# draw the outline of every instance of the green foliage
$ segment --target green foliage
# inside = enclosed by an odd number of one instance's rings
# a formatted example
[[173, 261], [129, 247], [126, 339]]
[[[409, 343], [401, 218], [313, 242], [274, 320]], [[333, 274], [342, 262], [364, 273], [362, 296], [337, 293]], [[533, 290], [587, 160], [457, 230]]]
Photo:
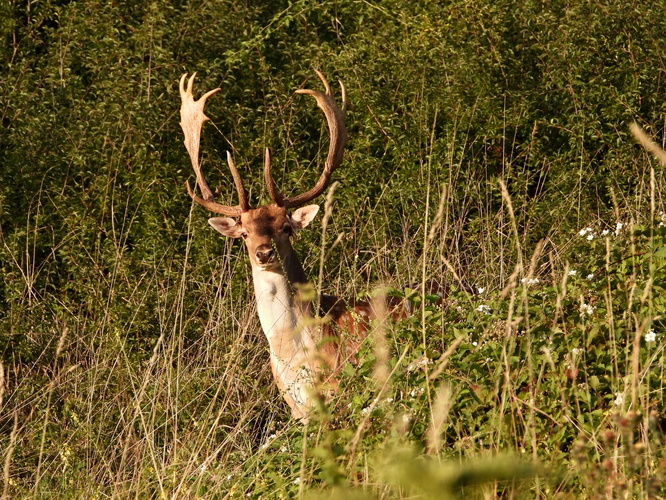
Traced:
[[[86, 1], [0, 2], [0, 151], [0, 448], [3, 454], [3, 494], [18, 496], [208, 496], [302, 497], [317, 490], [347, 498], [391, 498], [432, 494], [552, 496], [557, 493], [664, 495], [663, 416], [666, 236], [662, 222], [664, 173], [628, 138], [628, 123], [637, 121], [654, 136], [663, 136], [663, 49], [666, 21], [658, 5], [611, 0], [600, 3], [519, 0], [468, 2], [235, 1]], [[309, 270], [325, 252], [324, 289], [349, 296], [393, 283], [418, 314], [385, 329], [391, 352], [388, 383], [377, 382], [376, 369], [383, 359], [369, 342], [355, 365], [345, 366], [338, 399], [306, 430], [290, 421], [266, 363], [266, 346], [255, 318], [244, 250], [210, 231], [200, 208], [192, 208], [183, 185], [191, 173], [178, 122], [177, 81], [183, 73], [198, 71], [197, 90], [222, 87], [207, 108], [215, 126], [204, 126], [202, 158], [211, 185], [221, 185], [221, 201], [233, 202], [223, 151], [232, 150], [255, 204], [267, 198], [260, 174], [263, 147], [272, 148], [278, 183], [290, 194], [315, 182], [326, 148], [325, 128], [310, 99], [292, 95], [296, 88], [319, 86], [312, 68], [346, 84], [352, 105], [346, 117], [350, 135], [327, 239], [335, 245], [317, 250], [319, 231], [306, 231], [296, 245]], [[418, 291], [424, 278], [435, 278], [452, 289], [444, 304]], [[463, 492], [451, 482], [472, 471], [486, 481]], [[488, 464], [496, 455], [517, 466], [515, 475]]]
[[[318, 424], [304, 430], [308, 443], [301, 468], [305, 468], [310, 489], [326, 487], [324, 498], [379, 498], [402, 498], [417, 493], [425, 498], [452, 498], [504, 494], [528, 498], [559, 495], [657, 497], [665, 493], [664, 420], [664, 307], [662, 285], [666, 272], [663, 257], [666, 246], [666, 227], [659, 221], [643, 227], [619, 225], [614, 231], [583, 229], [571, 249], [570, 257], [585, 256], [576, 267], [565, 263], [546, 274], [517, 276], [503, 292], [472, 294], [453, 291], [442, 309], [435, 297], [423, 297], [417, 291], [395, 292], [410, 302], [417, 313], [392, 325], [386, 334], [393, 354], [388, 363], [390, 378], [386, 383], [376, 379], [378, 356], [372, 344], [359, 354], [357, 363], [345, 366], [340, 394]], [[295, 494], [301, 475], [296, 464], [277, 475], [293, 478], [291, 484], [278, 483], [268, 476], [245, 491], [260, 498], [275, 490]], [[274, 470], [288, 462], [273, 453], [263, 461], [264, 470]], [[270, 444], [276, 450], [298, 440], [289, 431]]]

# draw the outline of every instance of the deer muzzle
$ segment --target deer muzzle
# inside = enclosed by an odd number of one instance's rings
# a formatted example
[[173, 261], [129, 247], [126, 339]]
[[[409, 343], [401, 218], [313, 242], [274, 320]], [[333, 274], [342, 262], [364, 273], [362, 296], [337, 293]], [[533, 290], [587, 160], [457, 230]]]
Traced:
[[275, 260], [275, 251], [271, 245], [262, 245], [256, 248], [255, 254], [259, 263], [263, 265], [271, 263]]

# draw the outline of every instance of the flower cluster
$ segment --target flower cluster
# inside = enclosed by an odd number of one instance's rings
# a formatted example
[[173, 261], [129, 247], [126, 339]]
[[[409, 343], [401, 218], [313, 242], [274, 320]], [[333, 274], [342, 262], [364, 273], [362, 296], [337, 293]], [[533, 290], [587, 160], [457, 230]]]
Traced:
[[485, 304], [480, 304], [476, 309], [476, 311], [481, 312], [487, 315], [491, 315], [492, 314], [492, 310], [491, 307]]
[[593, 228], [587, 227], [582, 229], [578, 232], [579, 236], [584, 237], [589, 241], [594, 240], [595, 236], [592, 229]]
[[[594, 240], [596, 236], [595, 235], [594, 230], [590, 227], [585, 227], [579, 231], [578, 235], [590, 241]], [[626, 224], [622, 222], [618, 222], [615, 227], [613, 234], [617, 237], [621, 232]], [[607, 237], [611, 234], [611, 230], [607, 229], [603, 229], [600, 234], [601, 237]]]
[[590, 316], [595, 312], [596, 307], [592, 305], [583, 303], [582, 305], [581, 303], [580, 310], [581, 314], [585, 315]]
[[417, 387], [413, 389], [409, 392], [410, 397], [415, 398], [421, 395], [425, 392], [425, 389], [422, 387]]
[[409, 373], [416, 370], [425, 368], [425, 366], [433, 363], [433, 360], [424, 355], [408, 365], [406, 369]]

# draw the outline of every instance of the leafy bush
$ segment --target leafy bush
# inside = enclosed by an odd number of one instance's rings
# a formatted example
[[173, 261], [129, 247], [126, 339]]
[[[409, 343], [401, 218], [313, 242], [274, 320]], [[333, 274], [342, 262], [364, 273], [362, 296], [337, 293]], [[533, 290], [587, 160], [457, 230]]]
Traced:
[[[0, 4], [1, 109], [0, 113], [0, 447], [3, 451], [3, 494], [14, 496], [257, 496], [302, 496], [309, 490], [379, 498], [438, 493], [549, 496], [556, 494], [663, 495], [663, 271], [666, 235], [661, 224], [663, 172], [628, 136], [628, 124], [636, 120], [653, 136], [663, 138], [663, 14], [652, 4], [517, 1], [473, 2], [228, 1], [82, 2], [50, 0]], [[312, 68], [346, 84], [352, 104], [347, 117], [350, 136], [327, 240], [336, 244], [323, 249], [319, 231], [305, 232], [296, 245], [307, 266], [325, 252], [324, 284], [328, 292], [360, 295], [388, 283], [401, 291], [419, 314], [384, 329], [389, 358], [370, 343], [356, 364], [346, 367], [338, 397], [307, 430], [290, 421], [266, 363], [266, 347], [256, 319], [243, 250], [209, 231], [201, 210], [192, 208], [182, 183], [191, 175], [178, 123], [177, 81], [183, 73], [198, 71], [198, 89], [221, 88], [208, 109], [215, 125], [203, 128], [203, 166], [225, 201], [231, 197], [223, 152], [232, 149], [255, 204], [266, 198], [260, 173], [262, 148], [272, 147], [278, 183], [288, 192], [315, 182], [322, 159], [324, 128], [311, 102], [291, 93], [298, 88], [318, 85]], [[453, 290], [442, 308], [420, 292], [419, 283], [433, 277]], [[515, 475], [495, 464], [515, 464]], [[474, 487], [463, 477], [487, 481]]]

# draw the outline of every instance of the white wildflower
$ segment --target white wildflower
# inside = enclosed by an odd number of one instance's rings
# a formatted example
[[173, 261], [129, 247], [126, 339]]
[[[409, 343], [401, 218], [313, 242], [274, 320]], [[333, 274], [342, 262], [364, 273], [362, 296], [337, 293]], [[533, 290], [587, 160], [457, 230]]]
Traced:
[[655, 342], [656, 340], [656, 332], [652, 329], [645, 334], [645, 341], [648, 342]]
[[607, 229], [605, 229], [601, 232], [601, 236], [605, 236], [604, 237], [609, 235], [610, 233], [611, 232]]
[[574, 356], [576, 356], [580, 355], [583, 351], [583, 349], [579, 348], [573, 348], [572, 351], [571, 351]]
[[478, 287], [477, 290], [478, 294], [483, 294], [485, 292], [486, 288], [484, 287]]
[[594, 279], [594, 276], [596, 276], [592, 273], [587, 275], [587, 279], [590, 280]]
[[423, 356], [420, 360], [418, 364], [419, 368], [423, 368], [428, 365], [433, 363], [433, 360], [425, 356]]
[[581, 229], [578, 234], [582, 237], [584, 237], [593, 231], [592, 228], [588, 227]]
[[589, 233], [586, 238], [588, 241], [592, 241], [595, 237], [593, 233]]
[[580, 312], [585, 315], [590, 316], [593, 314], [596, 308], [595, 306], [588, 304], [584, 304], [583, 302], [580, 307]]
[[422, 387], [418, 387], [411, 390], [409, 394], [412, 398], [422, 395], [425, 391], [426, 390]]
[[572, 276], [572, 277], [577, 275], [579, 273], [575, 270], [571, 270], [568, 272], [568, 276]]
[[487, 362], [491, 362], [494, 360], [490, 357], [487, 357], [485, 361]]
[[617, 406], [621, 406], [624, 402], [624, 397], [623, 393], [618, 393], [620, 392], [616, 393], [615, 392], [616, 399], [615, 397], [614, 404]]
[[407, 371], [410, 372], [419, 369], [423, 368], [427, 365], [432, 363], [433, 361], [426, 356], [421, 356], [421, 357], [411, 363], [407, 366]]
[[540, 280], [537, 278], [529, 278], [531, 279], [526, 278], [522, 278], [521, 280], [521, 284], [525, 284], [529, 286], [531, 285], [535, 285], [540, 283]]
[[475, 341], [471, 343], [473, 344], [472, 345], [475, 347], [479, 344]]
[[294, 485], [298, 485], [300, 482], [300, 477], [298, 478], [296, 478], [293, 482]]
[[623, 228], [625, 224], [621, 222], [619, 222], [616, 224], [615, 235], [619, 235], [619, 234]]
[[491, 315], [492, 314], [492, 310], [489, 305], [484, 304], [480, 304], [476, 309], [476, 311], [481, 312], [487, 315]]

